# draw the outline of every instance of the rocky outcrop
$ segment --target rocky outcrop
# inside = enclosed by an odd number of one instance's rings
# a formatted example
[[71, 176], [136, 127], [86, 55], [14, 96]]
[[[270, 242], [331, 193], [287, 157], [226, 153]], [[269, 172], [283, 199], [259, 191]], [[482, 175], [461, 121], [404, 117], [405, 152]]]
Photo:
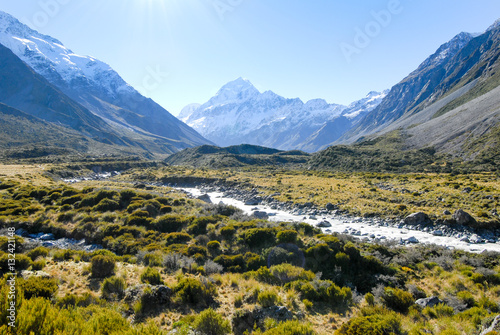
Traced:
[[416, 304], [423, 308], [428, 307], [433, 307], [439, 304], [443, 303], [444, 302], [437, 297], [435, 296], [427, 298], [419, 299], [414, 303]]

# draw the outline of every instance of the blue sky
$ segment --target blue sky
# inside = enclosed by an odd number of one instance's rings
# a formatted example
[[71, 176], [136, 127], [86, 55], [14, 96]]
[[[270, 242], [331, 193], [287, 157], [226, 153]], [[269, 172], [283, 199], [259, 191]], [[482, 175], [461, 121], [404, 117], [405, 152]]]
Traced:
[[315, 98], [323, 98], [329, 102], [346, 104], [363, 97], [370, 91], [390, 88], [412, 71], [441, 45], [462, 31], [471, 32], [482, 32], [500, 16], [500, 0], [350, 0], [60, 0], [0, 0], [0, 10], [6, 11], [40, 32], [57, 38], [76, 53], [94, 56], [110, 65], [129, 83], [176, 115], [186, 104], [206, 102], [224, 84], [239, 77], [248, 78], [260, 91], [271, 90], [287, 98], [300, 98], [305, 101]]

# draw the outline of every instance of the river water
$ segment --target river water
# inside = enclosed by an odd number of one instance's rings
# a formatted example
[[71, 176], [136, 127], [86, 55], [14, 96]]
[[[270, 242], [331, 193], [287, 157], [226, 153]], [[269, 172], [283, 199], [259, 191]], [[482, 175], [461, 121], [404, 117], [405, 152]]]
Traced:
[[360, 239], [373, 240], [393, 240], [407, 244], [421, 243], [434, 244], [447, 247], [453, 249], [459, 249], [471, 252], [479, 253], [486, 250], [500, 252], [500, 242], [492, 243], [483, 243], [475, 244], [461, 241], [461, 237], [436, 236], [431, 232], [427, 232], [405, 228], [400, 228], [386, 224], [383, 221], [330, 215], [322, 215], [315, 218], [310, 218], [310, 216], [298, 215], [280, 210], [274, 210], [265, 206], [254, 206], [246, 205], [241, 201], [232, 198], [226, 197], [220, 192], [205, 192], [196, 188], [182, 188], [180, 189], [190, 194], [195, 198], [206, 193], [214, 204], [221, 202], [227, 205], [231, 205], [243, 210], [244, 213], [251, 215], [255, 211], [263, 211], [270, 215], [268, 220], [278, 222], [304, 222], [314, 226], [323, 221], [327, 221], [333, 226], [326, 228], [320, 228], [326, 233], [332, 233], [334, 232], [348, 234]]

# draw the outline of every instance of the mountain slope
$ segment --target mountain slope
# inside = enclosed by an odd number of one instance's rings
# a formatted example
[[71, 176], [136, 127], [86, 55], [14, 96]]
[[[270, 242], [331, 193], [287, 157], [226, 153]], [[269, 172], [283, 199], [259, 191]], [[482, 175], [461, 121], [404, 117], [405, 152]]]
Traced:
[[71, 98], [106, 121], [115, 131], [119, 129], [127, 129], [134, 132], [139, 136], [151, 137], [152, 142], [164, 140], [172, 145], [174, 151], [193, 146], [210, 143], [195, 131], [177, 119], [160, 106], [150, 99], [144, 97], [129, 85], [108, 65], [91, 57], [78, 55], [63, 46], [61, 42], [49, 36], [43, 35], [31, 29], [8, 14], [0, 11], [0, 43], [3, 44], [39, 74]]

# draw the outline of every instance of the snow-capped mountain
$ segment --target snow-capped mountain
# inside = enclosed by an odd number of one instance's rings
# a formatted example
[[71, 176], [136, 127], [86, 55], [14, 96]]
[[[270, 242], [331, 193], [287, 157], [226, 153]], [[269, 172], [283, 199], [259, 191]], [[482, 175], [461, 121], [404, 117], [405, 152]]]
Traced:
[[58, 40], [49, 36], [41, 34], [25, 25], [21, 24], [18, 20], [6, 13], [0, 11], [0, 43], [12, 50], [15, 54], [25, 62], [37, 72], [52, 82], [58, 82], [62, 81], [69, 85], [76, 84], [82, 85], [84, 82], [104, 90], [109, 94], [122, 91], [131, 93], [136, 91], [129, 85], [107, 64], [89, 56], [84, 56], [73, 53], [70, 49], [68, 49]]
[[122, 131], [131, 131], [142, 135], [165, 138], [176, 141], [179, 149], [197, 145], [210, 143], [192, 129], [174, 117], [170, 113], [150, 99], [144, 97], [126, 82], [108, 65], [92, 57], [79, 55], [74, 53], [55, 38], [41, 34], [25, 25], [10, 15], [0, 11], [0, 43], [7, 47], [18, 57], [68, 96], [108, 122], [109, 125]]
[[[342, 116], [352, 121], [378, 105], [386, 93], [370, 92], [367, 97], [348, 106], [327, 103], [324, 99], [314, 99], [305, 103], [299, 99], [287, 99], [278, 95], [271, 91], [259, 92], [247, 79], [239, 78], [222, 87], [209, 101], [202, 105], [193, 104], [186, 106], [178, 117], [207, 138], [221, 146], [236, 145], [244, 143], [272, 147], [285, 150], [303, 149], [309, 151], [315, 151], [327, 143], [321, 143], [314, 145], [304, 146], [304, 142], [327, 123]], [[348, 129], [345, 129], [338, 137]]]

